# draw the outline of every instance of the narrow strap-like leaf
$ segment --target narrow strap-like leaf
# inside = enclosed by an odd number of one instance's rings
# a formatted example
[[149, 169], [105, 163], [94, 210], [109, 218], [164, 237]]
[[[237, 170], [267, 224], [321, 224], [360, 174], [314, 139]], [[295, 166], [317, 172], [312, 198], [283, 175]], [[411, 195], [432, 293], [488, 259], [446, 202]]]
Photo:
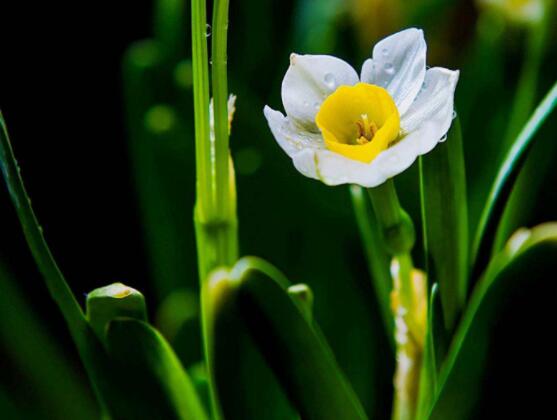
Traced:
[[514, 142], [497, 174], [481, 216], [476, 232], [473, 245], [471, 261], [474, 267], [472, 274], [479, 274], [486, 263], [489, 257], [495, 235], [495, 231], [517, 175], [528, 150], [532, 143], [538, 130], [557, 105], [557, 84], [556, 82], [536, 109]]
[[468, 223], [465, 170], [460, 124], [457, 117], [453, 122], [446, 141], [438, 146], [430, 153], [420, 159], [421, 193], [424, 245], [429, 283], [439, 283], [441, 300], [447, 329], [452, 329], [466, 301], [468, 270]]
[[428, 321], [427, 325], [426, 338], [424, 343], [422, 367], [420, 375], [418, 410], [417, 418], [421, 419], [425, 417], [436, 392], [437, 386], [437, 374], [435, 350], [433, 331], [433, 303], [437, 298], [439, 294], [438, 286], [435, 282], [431, 289], [428, 306]]
[[31, 206], [31, 202], [26, 192], [20, 173], [20, 169], [14, 156], [3, 116], [0, 112], [0, 168], [15, 208], [29, 247], [40, 271], [43, 276], [51, 296], [55, 300], [69, 327], [75, 341], [79, 341], [79, 333], [87, 324], [82, 310], [70, 289], [50, 251]]
[[481, 392], [481, 385], [487, 359], [491, 330], [503, 305], [509, 300], [509, 296], [525, 285], [537, 280], [543, 281], [548, 280], [547, 273], [553, 273], [557, 268], [557, 223], [548, 223], [529, 230], [524, 229], [517, 232], [510, 240], [505, 249], [493, 259], [483, 277], [477, 284], [453, 340], [448, 354], [439, 375], [437, 395], [430, 411], [430, 419], [445, 419], [450, 418], [456, 420], [473, 418], [474, 409]]
[[[307, 317], [287, 293], [288, 282], [276, 269], [261, 260], [250, 258], [240, 260], [230, 273], [218, 273], [213, 277], [209, 287], [208, 295], [213, 331], [218, 331], [227, 325], [231, 316], [238, 316], [246, 326], [252, 338], [283, 387], [283, 388], [303, 419], [336, 420], [366, 419], [366, 415], [352, 388], [340, 370], [330, 349], [316, 325], [309, 322]], [[218, 371], [225, 343], [214, 341], [215, 369]]]

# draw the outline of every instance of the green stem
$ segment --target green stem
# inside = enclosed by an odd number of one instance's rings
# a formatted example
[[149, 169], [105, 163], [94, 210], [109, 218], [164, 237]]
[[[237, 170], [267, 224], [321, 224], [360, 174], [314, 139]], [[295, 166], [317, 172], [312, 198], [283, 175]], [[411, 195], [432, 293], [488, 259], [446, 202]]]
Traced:
[[209, 219], [210, 210], [214, 208], [213, 189], [212, 184], [213, 178], [210, 133], [209, 110], [209, 77], [207, 43], [207, 31], [206, 4], [205, 0], [192, 0], [192, 56], [194, 110], [196, 151], [197, 211], [201, 213], [204, 219]]
[[204, 298], [209, 274], [218, 267], [234, 265], [238, 257], [238, 250], [235, 183], [229, 151], [229, 130], [227, 68], [227, 43], [228, 11], [229, 5], [227, 0], [215, 0], [213, 7], [212, 69], [214, 124], [214, 133], [211, 133], [211, 123], [209, 113], [209, 76], [206, 31], [207, 24], [206, 13], [206, 2], [202, 0], [192, 0], [192, 29], [195, 119], [196, 141], [197, 197], [194, 217], [195, 221], [202, 299], [202, 327], [204, 339], [205, 359], [207, 365], [213, 412], [215, 419], [221, 416], [217, 400], [212, 363], [207, 302]]
[[212, 80], [214, 115], [215, 153], [215, 174], [216, 178], [215, 187], [215, 194], [220, 218], [225, 220], [234, 217], [231, 213], [231, 202], [229, 183], [229, 127], [228, 104], [227, 59], [227, 44], [229, 0], [214, 0], [212, 47]]
[[393, 280], [392, 309], [395, 320], [396, 368], [394, 383], [395, 393], [393, 405], [393, 419], [400, 420], [411, 420], [415, 418], [418, 398], [419, 382], [425, 332], [425, 280], [419, 276], [417, 282], [411, 255], [411, 251], [415, 242], [415, 232], [413, 224], [407, 213], [402, 209], [392, 179], [377, 187], [368, 190], [373, 207], [376, 215], [384, 246], [392, 258], [392, 272]]

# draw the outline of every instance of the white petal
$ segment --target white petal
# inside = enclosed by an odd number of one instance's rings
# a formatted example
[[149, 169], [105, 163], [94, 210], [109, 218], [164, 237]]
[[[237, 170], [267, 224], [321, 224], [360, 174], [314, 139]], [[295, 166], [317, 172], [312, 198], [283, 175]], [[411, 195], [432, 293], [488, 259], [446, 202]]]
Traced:
[[323, 55], [300, 55], [292, 54], [290, 58], [290, 64], [282, 83], [282, 100], [288, 118], [310, 131], [319, 132], [315, 123], [315, 116], [322, 102], [341, 85], [353, 85], [360, 81], [356, 72], [349, 64], [335, 57]]
[[426, 71], [426, 44], [422, 30], [411, 28], [399, 32], [384, 39], [374, 46], [372, 58], [363, 63], [361, 81], [384, 87], [392, 95], [401, 115], [405, 112], [410, 106], [421, 88]]
[[274, 137], [282, 149], [291, 157], [303, 149], [308, 148], [312, 149], [317, 148], [323, 148], [324, 144], [322, 139], [321, 134], [311, 133], [297, 126], [280, 112], [274, 110], [265, 105], [264, 113]]
[[452, 121], [454, 102], [454, 93], [459, 75], [459, 71], [453, 71], [446, 69], [437, 67], [428, 69], [422, 89], [408, 111], [401, 116], [401, 129], [405, 132], [411, 132], [417, 129], [425, 122], [435, 125], [436, 131], [436, 140], [439, 140], [448, 130]]

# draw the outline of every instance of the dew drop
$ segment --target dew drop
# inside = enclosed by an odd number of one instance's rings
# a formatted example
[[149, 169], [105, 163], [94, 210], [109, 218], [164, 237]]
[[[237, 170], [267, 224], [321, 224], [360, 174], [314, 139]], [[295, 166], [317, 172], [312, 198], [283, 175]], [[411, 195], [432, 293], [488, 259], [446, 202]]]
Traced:
[[453, 110], [452, 117], [453, 120], [457, 118], [458, 115], [457, 114], [456, 110]]
[[392, 63], [387, 63], [384, 65], [384, 69], [387, 74], [393, 74], [394, 72], [394, 67]]
[[382, 50], [382, 54], [385, 56], [388, 56], [389, 52], [387, 48], [383, 48]]
[[439, 143], [442, 143], [446, 141], [447, 139], [447, 135], [445, 135], [441, 137], [439, 141]]
[[206, 30], [205, 35], [206, 37], [210, 37], [212, 33], [212, 28], [210, 24], [207, 24], [206, 26]]
[[331, 73], [326, 73], [324, 77], [324, 81], [327, 87], [331, 89], [334, 89], [336, 86], [336, 80], [335, 76]]

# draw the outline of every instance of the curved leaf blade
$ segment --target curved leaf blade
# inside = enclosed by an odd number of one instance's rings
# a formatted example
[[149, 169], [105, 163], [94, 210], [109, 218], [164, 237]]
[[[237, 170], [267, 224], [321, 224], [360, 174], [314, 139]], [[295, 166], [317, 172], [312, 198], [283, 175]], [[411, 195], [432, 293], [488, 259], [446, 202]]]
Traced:
[[208, 419], [195, 391], [193, 384], [170, 346], [158, 331], [145, 322], [135, 319], [119, 318], [110, 322], [107, 333], [108, 352], [127, 395], [136, 401], [142, 402], [128, 407], [128, 418], [153, 418], [202, 420]]
[[430, 412], [430, 419], [441, 419], [450, 418], [455, 420], [472, 418], [476, 402], [480, 395], [483, 369], [486, 363], [491, 331], [498, 313], [507, 298], [520, 284], [531, 282], [533, 277], [547, 278], [547, 273], [554, 272], [557, 267], [557, 223], [548, 223], [529, 230], [519, 230], [508, 243], [506, 248], [493, 259], [483, 277], [476, 286], [465, 313], [458, 328], [439, 376], [439, 390]]
[[475, 234], [472, 252], [473, 273], [479, 273], [489, 257], [498, 222], [500, 218], [515, 181], [526, 155], [539, 129], [553, 111], [557, 105], [557, 81], [538, 106], [514, 142], [506, 156], [493, 184], [483, 211]]
[[[236, 316], [244, 323], [257, 346], [283, 387], [286, 393], [303, 418], [324, 420], [331, 419], [367, 419], [365, 413], [353, 390], [340, 370], [331, 351], [316, 325], [309, 322], [307, 317], [287, 293], [288, 281], [273, 267], [261, 260], [253, 258], [246, 258], [239, 261], [229, 273], [220, 272], [214, 275], [208, 289], [213, 332], [226, 325], [231, 315]], [[218, 373], [219, 347], [216, 342], [213, 349], [215, 360], [215, 367]]]

